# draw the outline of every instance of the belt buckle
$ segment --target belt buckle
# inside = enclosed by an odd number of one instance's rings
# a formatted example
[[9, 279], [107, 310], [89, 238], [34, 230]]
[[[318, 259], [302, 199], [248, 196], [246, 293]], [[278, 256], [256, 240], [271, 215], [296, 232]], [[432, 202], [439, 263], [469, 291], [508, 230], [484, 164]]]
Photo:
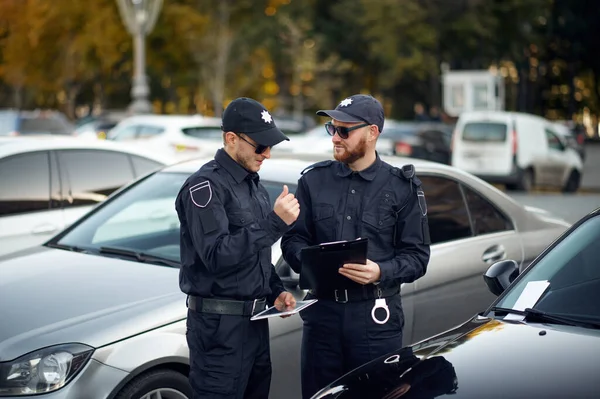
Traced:
[[339, 298], [337, 288], [334, 292], [335, 301], [339, 303], [347, 303], [348, 301], [348, 292], [346, 289], [342, 290], [338, 290], [340, 291], [342, 291], [344, 294], [344, 299]]

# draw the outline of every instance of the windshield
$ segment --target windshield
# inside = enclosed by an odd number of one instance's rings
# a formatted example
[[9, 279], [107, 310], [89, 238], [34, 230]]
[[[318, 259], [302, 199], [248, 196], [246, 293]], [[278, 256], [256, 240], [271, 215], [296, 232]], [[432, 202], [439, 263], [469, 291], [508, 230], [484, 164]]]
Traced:
[[[101, 253], [105, 248], [117, 248], [121, 251], [131, 251], [161, 258], [176, 262], [180, 262], [180, 225], [175, 208], [175, 201], [179, 191], [189, 174], [181, 173], [160, 172], [152, 175], [127, 189], [119, 195], [110, 200], [69, 232], [55, 244], [62, 246]], [[271, 207], [281, 191], [282, 182], [260, 180], [270, 196]], [[288, 183], [290, 192], [295, 192], [296, 185]]]
[[548, 253], [517, 283], [509, 290], [496, 306], [503, 308], [513, 308], [517, 300], [523, 292], [527, 284], [534, 281], [546, 281], [550, 283], [549, 287], [537, 302], [533, 308], [544, 312], [579, 317], [594, 320], [600, 320], [600, 255], [600, 215], [585, 222], [573, 231]]
[[503, 123], [495, 123], [491, 122], [487, 123], [483, 122], [479, 123], [468, 123], [464, 126], [463, 135], [463, 141], [482, 142], [503, 142], [506, 140], [507, 130], [507, 125]]
[[144, 180], [127, 190], [86, 219], [58, 241], [58, 244], [90, 250], [98, 250], [102, 247], [118, 247], [138, 252], [142, 252], [178, 262], [180, 258], [179, 249], [179, 222], [175, 208], [175, 198], [189, 174], [181, 173], [157, 173]]

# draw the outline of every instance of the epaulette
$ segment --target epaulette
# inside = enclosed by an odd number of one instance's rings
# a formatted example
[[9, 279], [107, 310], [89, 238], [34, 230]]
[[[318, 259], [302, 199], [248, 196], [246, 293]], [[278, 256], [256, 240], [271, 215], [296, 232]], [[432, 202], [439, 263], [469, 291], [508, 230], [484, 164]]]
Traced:
[[333, 164], [333, 161], [331, 160], [326, 160], [311, 165], [302, 170], [301, 175], [305, 174], [305, 172], [318, 168], [327, 167]]

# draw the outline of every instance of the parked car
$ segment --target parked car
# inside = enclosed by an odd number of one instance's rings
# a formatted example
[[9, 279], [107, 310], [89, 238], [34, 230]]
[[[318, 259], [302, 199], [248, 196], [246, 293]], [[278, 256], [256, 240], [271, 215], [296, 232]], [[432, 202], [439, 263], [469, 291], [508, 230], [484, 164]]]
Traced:
[[354, 398], [445, 397], [457, 399], [492, 398], [512, 399], [521, 398], [600, 398], [598, 375], [600, 367], [600, 269], [597, 262], [600, 255], [600, 208], [580, 220], [539, 255], [531, 265], [523, 270], [515, 260], [503, 260], [491, 266], [483, 277], [491, 292], [499, 296], [487, 309], [456, 328], [386, 355], [366, 364], [337, 380], [315, 395], [313, 399]]
[[392, 122], [385, 130], [385, 137], [393, 139], [394, 145], [394, 155], [423, 159], [450, 165], [451, 159], [451, 140], [453, 129], [453, 125], [439, 122]]
[[212, 155], [223, 143], [220, 118], [206, 117], [199, 115], [138, 115], [124, 119], [108, 132], [107, 140], [131, 143], [160, 153], [179, 161], [206, 155]]
[[61, 138], [49, 136], [45, 138], [27, 138], [23, 137], [3, 138], [0, 143], [0, 255], [41, 244], [84, 214], [118, 188], [155, 169], [168, 163], [167, 159], [139, 150], [111, 143], [82, 141], [75, 138]]
[[63, 114], [57, 111], [42, 110], [32, 111], [0, 110], [0, 136], [19, 136], [42, 135], [59, 135], [64, 136], [73, 135], [75, 127]]
[[99, 115], [87, 116], [76, 121], [77, 126], [74, 132], [74, 135], [80, 138], [91, 139], [98, 139], [103, 140], [107, 138], [109, 131], [117, 125], [121, 121], [127, 117], [127, 113], [122, 111], [108, 111], [110, 112], [105, 112]]
[[[186, 337], [186, 301], [178, 286], [179, 248], [179, 223], [174, 207], [175, 198], [185, 179], [207, 160], [203, 159], [170, 166], [149, 174], [115, 193], [72, 225], [42, 246], [3, 257], [0, 263], [0, 316], [0, 393], [24, 396], [45, 393], [56, 398], [115, 398], [166, 397], [191, 398], [190, 389], [186, 381], [189, 365]], [[462, 171], [440, 164], [389, 156], [385, 160], [399, 166], [412, 161], [425, 185], [432, 242], [432, 254], [426, 277], [402, 287], [405, 316], [405, 341], [411, 342], [448, 329], [490, 302], [494, 297], [481, 285], [481, 275], [492, 262], [509, 257], [525, 265], [567, 227], [567, 223], [540, 211], [527, 210], [490, 185]], [[271, 397], [300, 398], [300, 345], [303, 325], [298, 315], [285, 319], [270, 319], [273, 371]], [[274, 157], [262, 166], [260, 175], [273, 203], [285, 183], [294, 192], [300, 171], [315, 161], [316, 157], [289, 159]], [[272, 247], [273, 261], [287, 289], [300, 299], [306, 294], [298, 288], [298, 277], [283, 260], [279, 241]], [[7, 380], [4, 370], [19, 370], [18, 376]], [[40, 373], [41, 368], [53, 366], [55, 373]], [[43, 307], [46, 302], [51, 306], [50, 311]]]
[[577, 152], [567, 144], [562, 135], [555, 133], [556, 125], [540, 116], [521, 113], [498, 111], [474, 111], [461, 113], [453, 136], [452, 165], [481, 177], [489, 182], [506, 184], [507, 188], [529, 191], [536, 185], [558, 187], [567, 192], [577, 191], [581, 182], [583, 170], [582, 160]]

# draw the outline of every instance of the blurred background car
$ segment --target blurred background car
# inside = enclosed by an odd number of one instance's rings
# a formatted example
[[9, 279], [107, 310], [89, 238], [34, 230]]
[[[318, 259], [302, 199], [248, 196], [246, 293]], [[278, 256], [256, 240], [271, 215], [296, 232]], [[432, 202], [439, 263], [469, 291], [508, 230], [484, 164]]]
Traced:
[[577, 151], [568, 145], [563, 135], [556, 133], [556, 124], [542, 117], [525, 113], [498, 111], [471, 111], [460, 113], [452, 139], [452, 165], [476, 175], [489, 182], [503, 184], [509, 189], [515, 190], [529, 191], [538, 186], [559, 188], [566, 192], [574, 192], [578, 190], [583, 176], [583, 163]]
[[12, 137], [0, 139], [0, 255], [41, 244], [49, 238], [77, 219], [120, 187], [151, 171], [168, 163], [167, 158], [130, 147], [104, 142], [81, 140], [69, 137], [51, 137], [41, 138]]
[[438, 122], [399, 122], [393, 121], [385, 128], [385, 138], [389, 138], [394, 142], [393, 149], [394, 156], [395, 155], [428, 160], [450, 165], [451, 159], [451, 139], [454, 125]]
[[26, 136], [49, 135], [59, 135], [64, 136], [73, 135], [76, 127], [61, 113], [57, 111], [40, 110], [32, 111], [0, 110], [0, 136]]
[[77, 120], [74, 135], [81, 138], [92, 139], [98, 139], [102, 140], [106, 139], [109, 131], [119, 123], [119, 122], [127, 117], [127, 113], [122, 111], [106, 111], [98, 115], [84, 117]]
[[[600, 272], [597, 261], [600, 255], [600, 208], [580, 220], [541, 253], [530, 266], [523, 269], [516, 260], [507, 259], [492, 265], [485, 274], [485, 283], [494, 295], [501, 295], [486, 309], [455, 328], [369, 362], [328, 385], [315, 395], [314, 399], [372, 398], [377, 399], [407, 397], [444, 397], [462, 399], [489, 397], [512, 399], [527, 397], [592, 398], [600, 396], [597, 372], [600, 365]], [[500, 369], [503, 378], [497, 378]]]
[[220, 118], [206, 117], [199, 115], [137, 115], [125, 119], [118, 123], [107, 135], [107, 140], [133, 144], [154, 151], [178, 161], [206, 155], [213, 155], [223, 144]]

